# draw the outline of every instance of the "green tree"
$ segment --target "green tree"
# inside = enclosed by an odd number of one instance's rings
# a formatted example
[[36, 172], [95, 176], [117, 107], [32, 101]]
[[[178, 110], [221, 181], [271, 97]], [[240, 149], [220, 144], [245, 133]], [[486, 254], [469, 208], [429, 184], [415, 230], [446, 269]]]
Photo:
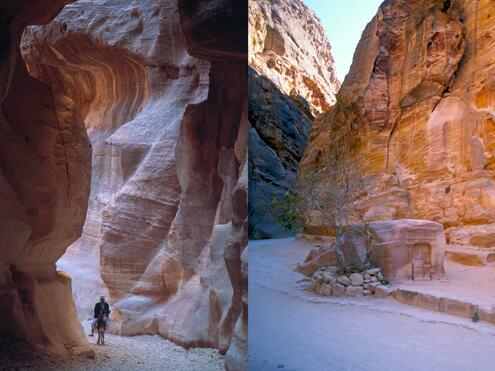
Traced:
[[[343, 239], [346, 226], [357, 222], [365, 225], [360, 210], [358, 200], [366, 194], [367, 185], [366, 178], [362, 167], [363, 159], [353, 153], [352, 147], [346, 141], [342, 141], [340, 145], [334, 147], [325, 166], [309, 173], [300, 175], [297, 185], [282, 197], [274, 200], [273, 207], [278, 220], [285, 228], [292, 229], [297, 225], [318, 221], [332, 229], [335, 233], [336, 240], [334, 245], [340, 268], [348, 267], [343, 249]], [[365, 228], [366, 234], [369, 229]]]

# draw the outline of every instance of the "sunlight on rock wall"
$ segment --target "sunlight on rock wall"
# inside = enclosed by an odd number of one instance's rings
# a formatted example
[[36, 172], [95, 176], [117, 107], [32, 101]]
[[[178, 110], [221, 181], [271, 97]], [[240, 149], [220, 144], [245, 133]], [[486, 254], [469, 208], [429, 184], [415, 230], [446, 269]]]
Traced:
[[367, 199], [362, 203], [366, 220], [381, 220], [407, 218], [432, 220], [443, 224], [447, 233], [447, 242], [470, 246], [490, 246], [482, 236], [490, 234], [489, 228], [474, 230], [472, 226], [489, 226], [495, 222], [495, 184], [493, 180], [493, 138], [492, 66], [494, 57], [491, 51], [495, 42], [491, 30], [495, 21], [491, 16], [495, 10], [495, 4], [490, 1], [426, 1], [404, 2], [389, 0], [383, 3], [377, 14], [366, 28], [356, 50], [354, 61], [340, 91], [337, 105], [315, 122], [309, 144], [300, 167], [301, 174], [322, 164], [336, 132], [349, 129], [364, 154], [371, 185]]

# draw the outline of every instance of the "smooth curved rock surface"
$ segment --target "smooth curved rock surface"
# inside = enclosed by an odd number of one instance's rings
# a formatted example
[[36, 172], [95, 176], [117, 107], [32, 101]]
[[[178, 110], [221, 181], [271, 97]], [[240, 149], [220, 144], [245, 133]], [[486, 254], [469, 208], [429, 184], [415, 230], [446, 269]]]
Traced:
[[52, 89], [40, 81], [30, 76], [19, 52], [19, 46], [22, 33], [27, 25], [48, 23], [65, 5], [65, 1], [19, 1], [0, 3], [0, 11], [3, 15], [0, 24], [2, 47], [0, 55], [0, 97], [1, 103], [0, 128], [0, 334], [21, 338], [47, 351], [66, 357], [70, 349], [86, 349], [87, 342], [77, 316], [71, 293], [71, 281], [68, 276], [56, 271], [55, 263], [62, 256], [69, 245], [80, 237], [88, 204], [91, 169], [91, 148], [81, 115], [75, 102], [63, 92]]
[[[209, 346], [226, 352], [230, 345], [238, 319], [244, 318], [242, 298], [247, 287], [241, 284], [241, 254], [247, 242], [247, 135], [246, 65], [247, 51], [241, 40], [232, 51], [232, 38], [242, 34], [242, 19], [234, 22], [238, 30], [227, 35], [225, 29], [211, 28], [212, 33], [199, 32], [210, 23], [241, 13], [234, 2], [210, 2], [211, 8], [204, 9], [201, 3], [166, 0], [129, 1], [125, 8], [116, 0], [82, 0], [68, 6], [49, 25], [30, 28], [23, 38], [23, 53], [31, 73], [56, 90], [66, 92], [81, 109], [93, 148], [93, 176], [88, 214], [82, 238], [72, 246], [58, 264], [74, 277], [74, 292], [81, 316], [87, 317], [96, 298], [106, 292], [112, 305], [113, 330], [125, 335], [157, 333], [184, 346]], [[211, 39], [222, 36], [219, 32], [224, 32], [225, 42], [211, 45]]]

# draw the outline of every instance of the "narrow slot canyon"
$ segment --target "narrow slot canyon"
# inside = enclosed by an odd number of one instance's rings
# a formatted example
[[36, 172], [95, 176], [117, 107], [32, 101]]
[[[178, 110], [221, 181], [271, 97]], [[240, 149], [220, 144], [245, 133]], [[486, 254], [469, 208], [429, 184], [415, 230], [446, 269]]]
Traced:
[[[88, 362], [103, 362], [111, 370], [110, 357], [99, 348], [94, 356], [94, 339], [86, 336], [89, 330], [80, 323], [92, 319], [94, 305], [103, 294], [111, 306], [109, 348], [113, 339], [129, 349], [134, 349], [127, 367], [141, 367], [130, 360], [146, 347], [160, 353], [155, 346], [134, 346], [150, 334], [175, 356], [170, 368], [244, 370], [247, 366], [247, 24], [247, 2], [216, 0], [206, 5], [200, 1], [168, 0], [128, 1], [125, 6], [113, 0], [47, 1], [22, 1], [14, 3], [0, 1], [0, 35], [3, 41], [0, 56], [1, 113], [0, 118], [0, 320], [0, 338], [14, 337], [38, 351], [62, 358], [88, 357]], [[219, 22], [230, 27], [211, 27]]]

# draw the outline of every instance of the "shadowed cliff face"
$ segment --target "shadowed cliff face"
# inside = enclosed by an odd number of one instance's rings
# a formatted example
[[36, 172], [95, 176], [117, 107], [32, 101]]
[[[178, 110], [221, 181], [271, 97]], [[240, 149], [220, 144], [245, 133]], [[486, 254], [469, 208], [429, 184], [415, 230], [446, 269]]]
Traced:
[[494, 3], [490, 1], [421, 1], [403, 2], [390, 0], [384, 2], [376, 15], [366, 28], [356, 50], [353, 64], [342, 86], [336, 105], [326, 114], [315, 122], [310, 141], [300, 168], [301, 173], [321, 164], [333, 138], [341, 131], [350, 132], [367, 159], [366, 164], [372, 185], [362, 207], [367, 220], [378, 220], [408, 218], [428, 219], [442, 223], [446, 229], [448, 243], [489, 248], [494, 244], [492, 229], [495, 217], [493, 146], [493, 122], [492, 81], [494, 56], [491, 51], [495, 42], [492, 34]]
[[271, 211], [273, 199], [281, 196], [294, 185], [298, 166], [309, 137], [313, 117], [329, 109], [335, 101], [335, 95], [340, 85], [336, 78], [330, 44], [318, 17], [301, 1], [249, 1], [249, 132], [250, 140], [249, 171], [249, 236], [254, 239], [261, 238], [280, 237], [294, 232], [284, 230]]
[[21, 338], [46, 350], [63, 356], [67, 354], [67, 348], [85, 349], [86, 341], [76, 313], [71, 294], [71, 281], [66, 275], [56, 272], [55, 262], [62, 256], [68, 246], [80, 236], [86, 212], [90, 185], [91, 149], [81, 116], [73, 100], [30, 76], [18, 50], [23, 29], [29, 24], [41, 24], [50, 21], [64, 5], [65, 1], [21, 1], [13, 2], [1, 1], [0, 6], [0, 31], [2, 42], [0, 53], [0, 91], [1, 103], [0, 128], [0, 241], [0, 335]]
[[249, 232], [250, 238], [266, 238], [285, 235], [290, 232], [284, 230], [276, 221], [271, 206], [274, 197], [283, 197], [284, 193], [295, 183], [298, 165], [305, 149], [311, 128], [311, 122], [308, 114], [301, 110], [293, 100], [281, 92], [273, 82], [249, 67], [249, 156]]
[[[184, 346], [209, 346], [227, 352], [233, 339], [233, 351], [229, 351], [230, 369], [241, 369], [246, 365], [247, 307], [247, 252], [241, 257], [247, 242], [247, 155], [246, 21], [245, 2], [211, 2], [203, 9], [203, 2], [149, 1], [129, 1], [124, 9], [119, 1], [82, 0], [68, 6], [48, 25], [30, 28], [24, 35], [22, 51], [31, 74], [46, 83], [52, 90], [69, 96], [80, 111], [93, 148], [93, 174], [88, 213], [82, 237], [70, 247], [57, 265], [73, 277], [76, 303], [81, 317], [91, 317], [91, 307], [100, 294], [107, 294], [112, 305], [113, 330], [122, 334], [157, 333]], [[223, 20], [231, 22], [236, 26], [229, 30], [214, 26]]]
[[[228, 371], [246, 370], [248, 366], [247, 354], [248, 318], [248, 277], [247, 244], [248, 238], [247, 175], [247, 2], [243, 0], [215, 0], [210, 2], [185, 0], [180, 0], [179, 5], [185, 47], [191, 55], [209, 60], [212, 64], [208, 97], [206, 104], [205, 130], [193, 130], [184, 125], [181, 134], [180, 146], [196, 166], [218, 174], [224, 184], [216, 209], [215, 224], [209, 245], [214, 262], [220, 260], [220, 266], [224, 263], [227, 269], [233, 293], [227, 304], [224, 296], [209, 296], [219, 310], [215, 314], [220, 317], [219, 339], [221, 350], [230, 343], [226, 358], [225, 366]], [[190, 200], [197, 198], [192, 196], [193, 191], [197, 194], [205, 191], [200, 182], [193, 184], [189, 181]], [[205, 167], [205, 160], [215, 156], [218, 158], [212, 167]], [[188, 177], [179, 175], [182, 189], [186, 189], [184, 182]], [[208, 156], [197, 151], [199, 146], [199, 150], [208, 148]], [[192, 303], [190, 313], [195, 313], [197, 307]], [[209, 274], [213, 279], [218, 274]], [[184, 150], [191, 147], [197, 150]], [[187, 200], [183, 196], [182, 204]], [[206, 199], [205, 194], [199, 198]]]

